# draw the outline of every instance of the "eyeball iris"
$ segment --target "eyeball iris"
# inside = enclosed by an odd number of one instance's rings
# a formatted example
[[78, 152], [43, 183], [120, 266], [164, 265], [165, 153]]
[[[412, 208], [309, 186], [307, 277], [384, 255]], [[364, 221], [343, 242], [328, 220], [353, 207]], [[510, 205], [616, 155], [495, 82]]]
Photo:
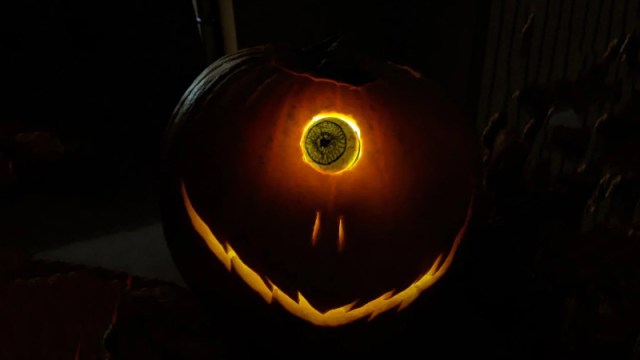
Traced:
[[332, 174], [336, 174], [352, 168], [360, 157], [361, 147], [359, 130], [352, 119], [340, 114], [333, 114], [329, 115], [320, 115], [313, 118], [307, 125], [303, 133], [301, 141], [301, 145], [304, 161], [317, 170], [323, 173]]

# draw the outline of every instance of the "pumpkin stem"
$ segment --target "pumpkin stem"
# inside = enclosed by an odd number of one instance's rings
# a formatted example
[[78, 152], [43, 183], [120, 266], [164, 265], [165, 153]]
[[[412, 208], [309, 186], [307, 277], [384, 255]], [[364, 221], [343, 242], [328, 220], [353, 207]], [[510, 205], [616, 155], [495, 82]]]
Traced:
[[346, 42], [345, 37], [341, 35], [337, 35], [328, 38], [316, 44], [294, 51], [298, 56], [300, 69], [294, 69], [297, 71], [309, 74], [315, 77], [331, 79], [340, 82], [355, 86], [360, 86], [374, 81], [378, 78], [364, 60], [363, 56], [344, 44]]

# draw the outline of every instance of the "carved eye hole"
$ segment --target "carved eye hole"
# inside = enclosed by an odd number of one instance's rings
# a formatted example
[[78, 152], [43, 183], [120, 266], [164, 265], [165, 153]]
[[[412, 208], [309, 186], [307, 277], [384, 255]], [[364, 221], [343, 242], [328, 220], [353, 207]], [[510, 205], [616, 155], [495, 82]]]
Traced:
[[347, 147], [347, 141], [345, 133], [341, 127], [331, 118], [327, 118], [317, 122], [308, 130], [305, 142], [305, 148], [310, 159], [314, 162], [320, 165], [328, 165], [339, 160], [343, 155]]
[[303, 155], [303, 160], [318, 171], [328, 174], [336, 174], [349, 169], [353, 167], [359, 158], [361, 151], [361, 142], [358, 129], [353, 120], [344, 115], [333, 113], [326, 115], [321, 114], [314, 117], [307, 125], [303, 133], [301, 144]]

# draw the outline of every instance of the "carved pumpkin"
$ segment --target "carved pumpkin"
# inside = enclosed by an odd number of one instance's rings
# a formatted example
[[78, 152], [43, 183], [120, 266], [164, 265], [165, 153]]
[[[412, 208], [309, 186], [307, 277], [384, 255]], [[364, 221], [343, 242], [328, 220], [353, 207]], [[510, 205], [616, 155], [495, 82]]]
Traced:
[[472, 212], [478, 162], [475, 139], [460, 111], [442, 96], [436, 86], [408, 68], [392, 64], [369, 61], [321, 50], [299, 51], [277, 46], [251, 48], [223, 58], [207, 68], [192, 84], [176, 109], [167, 133], [164, 163], [163, 213], [166, 236], [176, 261], [190, 285], [224, 292], [225, 285], [250, 289], [245, 295], [283, 314], [319, 326], [333, 327], [374, 319], [380, 314], [410, 306], [448, 270], [469, 224]]

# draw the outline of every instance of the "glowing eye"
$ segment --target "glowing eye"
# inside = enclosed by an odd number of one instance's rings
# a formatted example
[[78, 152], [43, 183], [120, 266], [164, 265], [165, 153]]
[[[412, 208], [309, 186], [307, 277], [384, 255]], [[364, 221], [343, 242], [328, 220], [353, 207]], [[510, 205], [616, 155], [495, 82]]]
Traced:
[[305, 146], [308, 156], [316, 163], [322, 165], [328, 165], [340, 159], [346, 150], [347, 142], [346, 135], [339, 125], [331, 119], [326, 119], [318, 122], [309, 129], [305, 141]]
[[353, 120], [341, 114], [333, 113], [328, 114], [320, 114], [314, 117], [307, 125], [303, 133], [301, 144], [304, 161], [320, 172], [330, 174], [335, 174], [349, 169], [353, 167], [359, 158], [361, 150], [359, 131]]

